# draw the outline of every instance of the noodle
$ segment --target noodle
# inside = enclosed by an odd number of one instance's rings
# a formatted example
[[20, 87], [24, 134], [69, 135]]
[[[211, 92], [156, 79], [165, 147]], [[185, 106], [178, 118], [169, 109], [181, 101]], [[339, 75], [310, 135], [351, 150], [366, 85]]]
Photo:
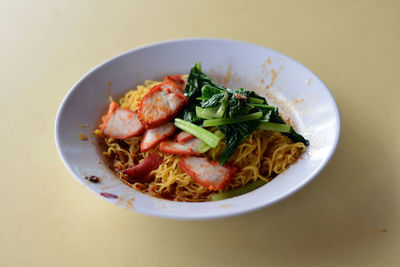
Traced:
[[[205, 187], [193, 181], [191, 177], [178, 167], [180, 155], [162, 154], [157, 147], [143, 153], [140, 152], [140, 148], [141, 136], [133, 137], [123, 140], [116, 140], [103, 136], [100, 127], [94, 132], [105, 140], [105, 150], [103, 154], [112, 160], [112, 168], [119, 176], [121, 180], [136, 189], [156, 197], [178, 201], [197, 202], [209, 200], [211, 192]], [[305, 146], [302, 142], [294, 143], [287, 137], [277, 132], [260, 130], [256, 130], [240, 144], [233, 156], [226, 163], [239, 167], [240, 170], [223, 191], [229, 190], [243, 186], [251, 182], [261, 179], [267, 182], [274, 178], [277, 174], [281, 173], [291, 164], [298, 159], [301, 154], [305, 151]], [[151, 153], [156, 153], [163, 158], [163, 163], [149, 174], [155, 177], [153, 181], [149, 182], [137, 182], [133, 184], [129, 184], [122, 176], [121, 171], [137, 164]], [[144, 96], [152, 87], [158, 83], [154, 81], [145, 81], [144, 85], [137, 86], [137, 90], [131, 90], [124, 95], [119, 101], [121, 107], [137, 111], [139, 104]], [[209, 150], [206, 155], [213, 160], [218, 160], [225, 147], [225, 141], [221, 141], [216, 148]], [[210, 129], [214, 131], [217, 129]]]

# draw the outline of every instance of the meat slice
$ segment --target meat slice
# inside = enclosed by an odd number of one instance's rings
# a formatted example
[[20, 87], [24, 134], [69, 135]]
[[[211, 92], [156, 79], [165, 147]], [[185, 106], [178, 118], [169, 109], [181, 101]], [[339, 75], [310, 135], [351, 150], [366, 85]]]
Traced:
[[219, 190], [224, 188], [230, 181], [234, 176], [238, 170], [238, 168], [232, 166], [226, 165], [228, 164], [222, 165], [216, 161], [212, 161], [205, 157], [194, 157], [188, 156], [180, 159], [179, 166], [182, 170], [192, 177], [194, 181], [206, 187], [210, 190]]
[[181, 155], [191, 155], [198, 156], [201, 154], [197, 152], [197, 148], [202, 142], [199, 138], [194, 138], [182, 144], [179, 143], [171, 140], [167, 140], [160, 143], [160, 151], [164, 153], [174, 154]]
[[140, 104], [138, 112], [139, 119], [145, 127], [145, 128], [150, 129], [155, 128], [164, 124], [168, 122], [172, 119], [178, 114], [180, 110], [188, 100], [183, 94], [175, 92], [169, 92], [169, 90], [163, 89], [160, 84], [153, 87], [143, 98]]
[[124, 139], [133, 136], [142, 134], [145, 129], [140, 121], [139, 121], [137, 113], [131, 110], [119, 107], [117, 103], [112, 102], [109, 107], [107, 115], [101, 129], [104, 135], [108, 136], [115, 139]]
[[141, 152], [145, 152], [159, 144], [162, 141], [173, 134], [175, 130], [175, 127], [173, 123], [168, 123], [153, 129], [146, 130], [146, 131], [143, 136], [143, 139], [140, 145]]
[[148, 174], [153, 170], [157, 169], [161, 164], [163, 160], [160, 156], [155, 153], [152, 153], [143, 160], [138, 164], [130, 168], [123, 170], [122, 173], [126, 176], [124, 177], [128, 182], [133, 183], [139, 181], [143, 182], [144, 181], [148, 181], [149, 179]]
[[176, 141], [181, 144], [182, 144], [191, 139], [195, 137], [194, 136], [184, 131], [181, 131], [180, 133], [176, 135]]
[[165, 89], [169, 89], [171, 93], [172, 92], [175, 92], [183, 94], [186, 84], [187, 79], [185, 79], [181, 76], [183, 75], [177, 75], [175, 76], [168, 76], [164, 77], [164, 81], [161, 85], [162, 88]]

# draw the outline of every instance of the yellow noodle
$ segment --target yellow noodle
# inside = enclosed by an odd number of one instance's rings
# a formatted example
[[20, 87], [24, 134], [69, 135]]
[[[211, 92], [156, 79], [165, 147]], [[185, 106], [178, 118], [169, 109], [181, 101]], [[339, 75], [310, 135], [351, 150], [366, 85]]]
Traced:
[[[205, 187], [193, 181], [192, 178], [178, 167], [180, 156], [176, 155], [164, 154], [158, 151], [158, 147], [144, 153], [140, 153], [140, 144], [142, 137], [134, 137], [123, 140], [115, 140], [111, 138], [103, 136], [101, 130], [97, 129], [95, 133], [104, 139], [105, 147], [103, 154], [112, 160], [112, 167], [126, 184], [127, 183], [122, 177], [120, 171], [138, 164], [142, 160], [148, 155], [155, 152], [163, 158], [163, 162], [158, 169], [152, 171], [150, 175], [154, 176], [154, 180], [148, 183], [143, 183], [137, 182], [129, 185], [136, 189], [147, 193], [153, 196], [178, 201], [196, 202], [209, 200], [211, 192]], [[287, 137], [277, 132], [260, 130], [256, 130], [240, 144], [237, 150], [227, 163], [237, 166], [240, 170], [228, 185], [223, 191], [229, 190], [243, 186], [250, 182], [261, 179], [267, 182], [274, 178], [277, 174], [281, 173], [291, 164], [298, 159], [305, 150], [305, 146], [302, 142], [294, 143]], [[152, 81], [145, 81], [144, 85], [139, 85], [136, 90], [130, 90], [118, 101], [121, 107], [130, 109], [136, 111], [140, 102], [145, 94], [149, 92], [150, 88], [160, 82]], [[221, 141], [217, 147], [207, 152], [207, 156], [213, 160], [218, 160], [226, 145], [225, 141]]]

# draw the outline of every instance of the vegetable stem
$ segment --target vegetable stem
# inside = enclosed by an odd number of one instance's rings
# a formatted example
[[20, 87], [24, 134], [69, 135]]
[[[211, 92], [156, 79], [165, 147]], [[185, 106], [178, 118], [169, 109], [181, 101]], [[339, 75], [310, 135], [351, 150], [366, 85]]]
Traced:
[[260, 129], [273, 131], [282, 132], [290, 132], [290, 126], [286, 124], [275, 123], [266, 121], [262, 121], [259, 125], [258, 128]]
[[211, 196], [211, 200], [214, 201], [216, 201], [234, 197], [250, 192], [266, 184], [267, 182], [263, 180], [257, 180], [257, 181], [250, 183], [242, 187], [228, 191], [214, 194]]
[[176, 117], [175, 122], [175, 126], [179, 128], [188, 133], [189, 133], [198, 138], [211, 147], [214, 148], [216, 147], [221, 139], [221, 138], [216, 135], [213, 133], [201, 127], [189, 122], [183, 120]]
[[261, 118], [263, 114], [261, 113], [263, 112], [258, 112], [243, 116], [242, 116], [235, 118], [214, 119], [210, 119], [206, 120], [203, 121], [203, 125], [204, 127], [217, 126], [229, 124], [241, 123], [242, 122], [254, 120]]
[[196, 114], [199, 118], [206, 119], [211, 119], [215, 118], [215, 115], [218, 109], [218, 107], [204, 108], [202, 108], [198, 106], [195, 107], [196, 113]]
[[228, 104], [229, 95], [226, 93], [225, 92], [224, 99], [221, 105], [216, 113], [215, 117], [218, 118], [222, 118], [224, 115], [227, 108]]
[[257, 107], [268, 108], [273, 109], [276, 107], [269, 105], [261, 104], [257, 104], [251, 103], [253, 104], [249, 104], [249, 105]]
[[252, 97], [250, 97], [248, 98], [249, 102], [250, 102], [258, 104], [263, 104], [264, 102], [264, 100], [258, 98]]
[[196, 68], [200, 71], [201, 71], [201, 63], [200, 62], [196, 62], [195, 65]]
[[[202, 143], [198, 145], [197, 149], [196, 149], [198, 153], [204, 153], [208, 151], [208, 150], [212, 148], [211, 147], [205, 143], [203, 141]], [[222, 139], [226, 136], [221, 132], [222, 131], [217, 130], [214, 134]]]

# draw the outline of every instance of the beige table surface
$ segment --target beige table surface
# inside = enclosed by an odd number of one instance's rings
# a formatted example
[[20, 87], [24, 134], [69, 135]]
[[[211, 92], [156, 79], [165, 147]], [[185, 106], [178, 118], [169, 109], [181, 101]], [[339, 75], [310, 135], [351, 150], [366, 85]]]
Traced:
[[[150, 1], [4, 1], [0, 3], [0, 59], [1, 95], [0, 112], [1, 178], [0, 201], [0, 266], [400, 266], [400, 146], [399, 142], [400, 56], [400, 1]], [[194, 36], [238, 39], [266, 46], [284, 53], [303, 63], [317, 74], [329, 87], [336, 99], [342, 115], [342, 135], [337, 151], [328, 167], [308, 186], [293, 196], [271, 207], [239, 217], [209, 221], [176, 221], [150, 217], [125, 210], [101, 199], [76, 181], [63, 165], [56, 150], [53, 134], [54, 121], [58, 107], [71, 86], [83, 75], [96, 65], [117, 54], [141, 45], [163, 40]]]

